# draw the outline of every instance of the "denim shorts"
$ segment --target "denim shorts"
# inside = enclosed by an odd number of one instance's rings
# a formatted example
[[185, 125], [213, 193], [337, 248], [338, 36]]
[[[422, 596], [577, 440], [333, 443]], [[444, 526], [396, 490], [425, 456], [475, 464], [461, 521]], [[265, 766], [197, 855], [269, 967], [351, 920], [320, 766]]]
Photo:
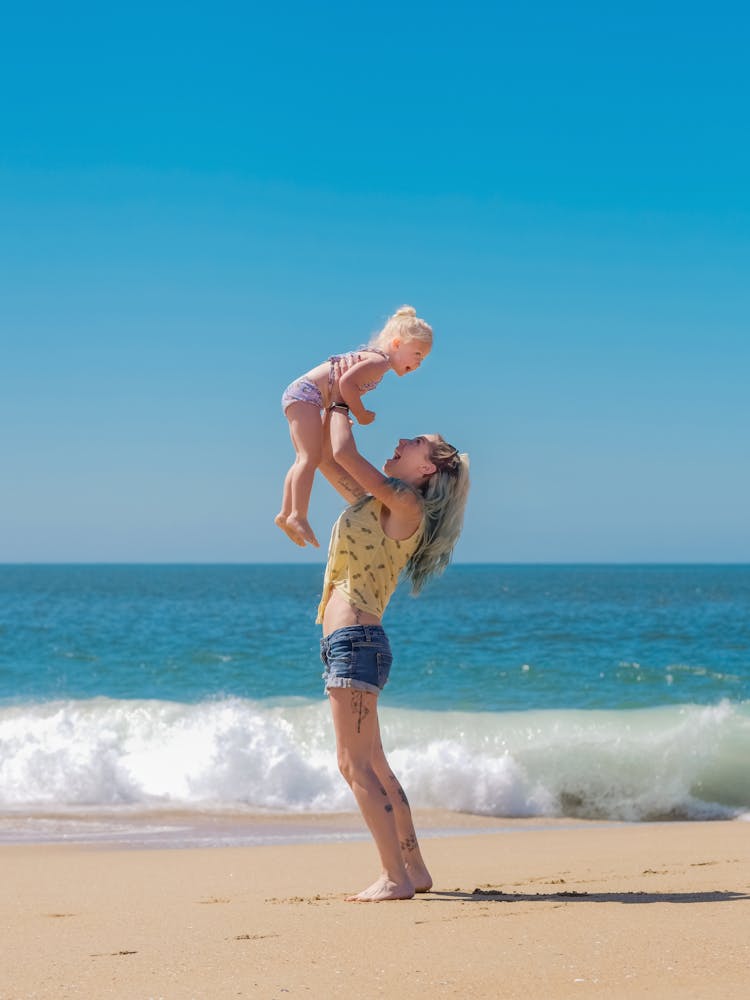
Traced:
[[325, 667], [323, 677], [326, 690], [330, 688], [348, 688], [379, 693], [387, 682], [392, 662], [392, 655], [388, 638], [382, 626], [366, 625], [339, 628], [321, 639], [321, 659]]

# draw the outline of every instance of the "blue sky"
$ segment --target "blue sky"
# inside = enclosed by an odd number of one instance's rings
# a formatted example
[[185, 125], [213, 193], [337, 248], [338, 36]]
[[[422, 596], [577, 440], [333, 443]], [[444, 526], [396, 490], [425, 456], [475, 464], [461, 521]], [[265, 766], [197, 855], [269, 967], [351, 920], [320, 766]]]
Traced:
[[[325, 357], [366, 340], [401, 303], [412, 303], [435, 328], [435, 350], [419, 372], [400, 380], [391, 373], [368, 401], [378, 420], [357, 432], [361, 450], [379, 465], [400, 435], [438, 431], [472, 455], [473, 489], [458, 561], [750, 561], [750, 280], [750, 142], [747, 131], [749, 14], [743, 4], [597, 4], [325, 4], [140, 4], [117, 11], [74, 2], [8, 13], [0, 42], [0, 208], [0, 561], [321, 561], [321, 552], [297, 550], [272, 524], [291, 450], [278, 399], [286, 383]], [[310, 520], [324, 539], [340, 503], [322, 479], [315, 487]]]

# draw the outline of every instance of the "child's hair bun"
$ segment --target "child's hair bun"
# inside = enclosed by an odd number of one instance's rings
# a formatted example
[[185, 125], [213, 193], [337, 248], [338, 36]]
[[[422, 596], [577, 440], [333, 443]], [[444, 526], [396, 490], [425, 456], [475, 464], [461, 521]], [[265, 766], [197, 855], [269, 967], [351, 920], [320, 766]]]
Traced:
[[433, 336], [432, 328], [424, 320], [417, 317], [415, 308], [409, 305], [402, 305], [387, 321], [383, 329], [370, 340], [370, 346], [386, 352], [390, 349], [390, 342], [395, 336], [405, 340], [419, 340], [431, 347]]

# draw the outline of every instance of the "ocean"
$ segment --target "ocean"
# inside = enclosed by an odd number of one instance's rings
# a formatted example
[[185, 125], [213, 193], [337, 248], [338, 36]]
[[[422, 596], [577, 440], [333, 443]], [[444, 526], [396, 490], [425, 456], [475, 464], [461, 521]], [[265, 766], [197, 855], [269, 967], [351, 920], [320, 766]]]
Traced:
[[[750, 817], [750, 566], [558, 566], [482, 565], [454, 565], [415, 599], [403, 583], [384, 619], [395, 655], [391, 678], [380, 700], [385, 749], [414, 806], [498, 817], [564, 817], [626, 822]], [[322, 581], [322, 566], [254, 565], [0, 565], [0, 839], [64, 839], [82, 831], [126, 829], [134, 816], [158, 832], [163, 816], [301, 816], [355, 811], [354, 799], [337, 771], [314, 617]]]

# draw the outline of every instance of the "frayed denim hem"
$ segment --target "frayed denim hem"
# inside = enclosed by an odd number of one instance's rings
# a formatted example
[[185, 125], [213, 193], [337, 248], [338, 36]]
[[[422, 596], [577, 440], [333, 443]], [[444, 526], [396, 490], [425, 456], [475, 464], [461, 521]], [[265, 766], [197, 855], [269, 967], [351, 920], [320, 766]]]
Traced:
[[381, 688], [363, 681], [349, 678], [335, 677], [326, 678], [324, 674], [325, 686], [326, 693], [330, 688], [346, 688], [380, 694]]

